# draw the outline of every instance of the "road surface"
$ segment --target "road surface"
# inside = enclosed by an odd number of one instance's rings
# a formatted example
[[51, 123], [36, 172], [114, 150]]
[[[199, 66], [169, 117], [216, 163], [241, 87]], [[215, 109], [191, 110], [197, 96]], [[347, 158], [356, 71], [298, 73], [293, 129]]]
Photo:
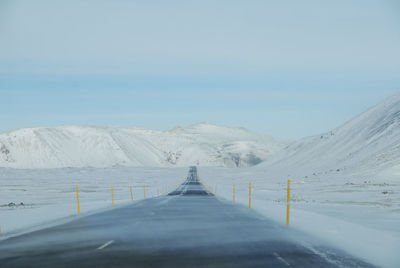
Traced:
[[214, 267], [301, 267], [305, 268], [320, 267], [374, 267], [338, 250], [322, 246], [313, 239], [269, 220], [243, 206], [217, 198], [207, 191], [198, 179], [196, 167], [191, 167], [186, 181], [175, 190], [166, 196], [148, 199], [129, 205], [85, 217], [81, 217], [71, 222], [5, 240], [0, 243], [0, 267], [39, 267], [44, 268], [71, 267], [75, 268], [82, 267]]

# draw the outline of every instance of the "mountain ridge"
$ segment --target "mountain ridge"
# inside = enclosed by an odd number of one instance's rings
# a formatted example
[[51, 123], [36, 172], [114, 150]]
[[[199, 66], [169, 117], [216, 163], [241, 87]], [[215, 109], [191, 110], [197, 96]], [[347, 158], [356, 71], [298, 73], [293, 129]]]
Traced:
[[175, 128], [168, 131], [152, 130], [134, 127], [88, 126], [78, 126], [72, 125], [66, 126], [26, 128], [7, 133], [0, 134], [0, 166], [16, 168], [48, 168], [93, 166], [94, 167], [106, 167], [119, 165], [126, 166], [183, 166], [194, 165], [238, 167], [256, 165], [287, 144], [265, 135], [257, 134], [241, 128], [232, 128], [202, 123], [183, 128]]
[[259, 165], [262, 168], [266, 168], [274, 170], [278, 173], [278, 169], [290, 170], [292, 174], [296, 174], [300, 176], [309, 174], [315, 172], [325, 172], [333, 170], [349, 169], [356, 170], [366, 170], [370, 169], [378, 171], [394, 166], [400, 160], [400, 93], [390, 97], [334, 129], [325, 133], [304, 138], [291, 144]]

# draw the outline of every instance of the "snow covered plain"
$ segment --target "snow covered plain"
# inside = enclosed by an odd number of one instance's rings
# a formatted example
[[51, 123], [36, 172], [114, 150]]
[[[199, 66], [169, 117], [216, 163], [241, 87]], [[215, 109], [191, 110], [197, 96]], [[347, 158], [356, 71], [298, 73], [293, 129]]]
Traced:
[[[398, 267], [400, 260], [399, 252], [400, 248], [400, 185], [398, 177], [392, 176], [372, 177], [368, 174], [340, 172], [333, 171], [308, 177], [291, 177], [291, 211], [290, 226], [323, 240], [329, 244], [345, 250], [356, 256], [383, 267]], [[264, 169], [255, 168], [231, 169], [213, 167], [215, 168], [199, 168], [200, 178], [214, 190], [217, 184], [217, 196], [232, 200], [233, 196], [233, 184], [235, 184], [236, 192], [236, 201], [247, 206], [249, 201], [248, 192], [249, 182], [252, 182], [252, 208], [268, 217], [282, 224], [286, 224], [286, 200], [287, 176], [270, 173]]]
[[[345, 250], [372, 263], [385, 267], [397, 267], [400, 260], [398, 253], [400, 246], [400, 229], [398, 224], [400, 220], [400, 185], [395, 175], [372, 178], [360, 173], [341, 172], [333, 171], [305, 178], [292, 178], [291, 228], [295, 228], [323, 240], [327, 243]], [[143, 199], [143, 185], [146, 185], [146, 197], [156, 196], [157, 192], [164, 194], [175, 187], [186, 175], [189, 168], [114, 167], [116, 168], [74, 168], [52, 169], [16, 169], [4, 168], [0, 169], [0, 223], [3, 232], [0, 239], [72, 220], [77, 217], [75, 183], [79, 185], [81, 216], [104, 210], [112, 209], [111, 200], [111, 184], [114, 189], [115, 207], [122, 206], [131, 203], [129, 186], [133, 186], [135, 203]], [[232, 200], [233, 183], [236, 185], [236, 202], [248, 206], [248, 182], [252, 181], [252, 209], [281, 224], [285, 224], [286, 216], [286, 177], [268, 173], [265, 169], [256, 167], [236, 169], [220, 167], [199, 167], [200, 178], [214, 191], [217, 184], [217, 197]], [[11, 201], [17, 205], [8, 206]]]
[[146, 168], [142, 167], [130, 168], [119, 167], [121, 168], [73, 168], [51, 169], [20, 169], [0, 168], [0, 225], [2, 232], [0, 239], [63, 222], [68, 221], [77, 217], [77, 209], [75, 184], [78, 184], [81, 216], [107, 209], [112, 209], [111, 186], [113, 186], [115, 206], [123, 205], [131, 203], [130, 186], [132, 186], [135, 203], [144, 198], [144, 184], [146, 188], [146, 198], [152, 197], [158, 194], [164, 194], [173, 188], [186, 177], [187, 168]]

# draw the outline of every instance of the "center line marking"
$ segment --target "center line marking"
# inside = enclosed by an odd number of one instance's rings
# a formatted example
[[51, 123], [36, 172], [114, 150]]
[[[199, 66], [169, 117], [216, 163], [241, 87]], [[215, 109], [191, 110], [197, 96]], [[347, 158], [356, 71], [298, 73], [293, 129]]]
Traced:
[[108, 246], [114, 242], [114, 240], [111, 240], [101, 246], [96, 249], [99, 250], [103, 249]]
[[279, 256], [279, 253], [278, 255], [275, 251], [273, 254], [278, 260], [282, 262], [288, 266], [290, 266], [290, 265], [286, 260]]

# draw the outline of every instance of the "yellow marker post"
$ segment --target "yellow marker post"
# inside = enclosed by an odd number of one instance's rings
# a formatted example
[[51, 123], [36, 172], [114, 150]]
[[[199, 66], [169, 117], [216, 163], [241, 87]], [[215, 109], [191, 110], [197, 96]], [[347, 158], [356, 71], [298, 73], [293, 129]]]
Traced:
[[289, 223], [290, 207], [290, 180], [288, 180], [287, 195], [287, 207], [286, 224], [288, 227]]
[[233, 202], [235, 202], [235, 184], [233, 184]]
[[112, 206], [114, 206], [114, 199], [113, 190], [113, 186], [111, 186], [112, 202]]
[[249, 209], [251, 209], [251, 182], [249, 182]]
[[130, 186], [131, 202], [132, 201], [133, 203], [133, 193], [132, 186]]
[[144, 184], [143, 188], [144, 194], [144, 199], [146, 199], [146, 187]]
[[80, 214], [80, 210], [79, 197], [78, 190], [78, 186], [76, 183], [76, 194], [77, 202], [77, 206], [78, 216]]

